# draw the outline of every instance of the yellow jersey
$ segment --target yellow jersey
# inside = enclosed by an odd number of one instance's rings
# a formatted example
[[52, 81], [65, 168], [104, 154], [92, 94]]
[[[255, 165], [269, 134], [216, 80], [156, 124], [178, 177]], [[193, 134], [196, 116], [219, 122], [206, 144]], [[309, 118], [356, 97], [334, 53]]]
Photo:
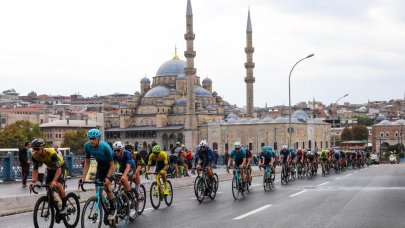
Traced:
[[61, 167], [64, 163], [62, 156], [61, 156], [52, 148], [44, 148], [44, 155], [40, 156], [38, 153], [38, 151], [33, 151], [32, 155], [32, 159], [34, 164], [34, 169], [38, 169], [38, 166], [41, 164], [45, 164], [49, 170], [54, 170], [57, 168]]

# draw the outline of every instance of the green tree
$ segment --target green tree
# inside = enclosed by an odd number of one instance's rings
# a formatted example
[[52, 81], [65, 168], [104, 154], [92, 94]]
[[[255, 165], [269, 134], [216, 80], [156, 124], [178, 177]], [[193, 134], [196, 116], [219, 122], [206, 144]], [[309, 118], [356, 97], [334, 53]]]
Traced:
[[7, 126], [4, 130], [0, 132], [0, 148], [18, 148], [23, 146], [26, 141], [31, 141], [35, 138], [43, 138], [43, 135], [40, 129], [38, 124], [34, 124], [29, 121], [25, 120], [21, 120], [19, 121], [18, 121], [13, 124]]
[[85, 130], [81, 128], [79, 128], [73, 131], [69, 132], [67, 132], [64, 136], [63, 141], [61, 145], [63, 147], [68, 147], [72, 150], [71, 151], [77, 154], [84, 154], [84, 144], [87, 140], [87, 135]]
[[346, 127], [345, 127], [342, 132], [341, 135], [341, 140], [344, 141], [353, 140], [353, 134], [350, 128]]
[[366, 126], [362, 125], [356, 125], [352, 127], [351, 132], [352, 130], [353, 139], [356, 140], [367, 140], [368, 136], [368, 130]]
[[375, 122], [371, 119], [367, 117], [356, 116], [358, 117], [356, 117], [357, 119], [357, 124], [362, 125], [368, 126], [372, 126], [374, 123]]

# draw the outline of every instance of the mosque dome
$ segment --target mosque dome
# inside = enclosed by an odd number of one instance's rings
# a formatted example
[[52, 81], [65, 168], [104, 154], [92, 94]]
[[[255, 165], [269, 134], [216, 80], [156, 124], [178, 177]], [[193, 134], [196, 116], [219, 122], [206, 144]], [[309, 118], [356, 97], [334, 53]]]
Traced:
[[236, 114], [230, 113], [232, 114], [228, 114], [226, 118], [227, 120], [234, 119], [234, 120], [238, 119], [238, 116]]
[[182, 106], [187, 106], [187, 99], [185, 98], [179, 98], [181, 99], [177, 99], [175, 102], [175, 105]]
[[163, 86], [157, 86], [153, 88], [148, 91], [145, 95], [145, 97], [164, 97], [170, 94], [171, 93], [169, 89]]
[[270, 117], [267, 117], [263, 119], [260, 121], [264, 123], [269, 123], [273, 121], [274, 120]]
[[140, 82], [143, 84], [150, 84], [150, 80], [146, 77], [145, 77], [143, 78], [142, 78]]
[[206, 77], [207, 78], [203, 79], [202, 83], [211, 83], [212, 85], [212, 80], [210, 78]]
[[385, 120], [381, 121], [378, 125], [392, 125], [392, 123], [391, 122], [387, 120]]
[[405, 120], [404, 119], [400, 119], [394, 122], [396, 123], [393, 124], [398, 125], [405, 125]]
[[156, 74], [156, 76], [183, 76], [184, 74], [184, 69], [186, 66], [186, 62], [178, 58], [176, 54], [174, 58], [165, 62], [160, 66]]
[[308, 116], [306, 112], [302, 110], [298, 110], [294, 112], [292, 116], [292, 118], [296, 118], [297, 120], [302, 122], [306, 122], [308, 118]]
[[288, 123], [288, 119], [287, 121], [286, 118], [280, 116], [276, 118], [273, 122], [274, 123]]
[[201, 87], [196, 87], [194, 88], [195, 96], [200, 97], [212, 97], [212, 96], [211, 92]]

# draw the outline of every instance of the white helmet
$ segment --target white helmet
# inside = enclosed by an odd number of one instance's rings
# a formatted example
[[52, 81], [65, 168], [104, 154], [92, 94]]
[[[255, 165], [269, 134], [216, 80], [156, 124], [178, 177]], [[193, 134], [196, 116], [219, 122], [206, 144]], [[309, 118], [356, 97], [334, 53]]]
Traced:
[[241, 143], [239, 142], [235, 142], [234, 145], [235, 148], [240, 148], [241, 147]]
[[288, 146], [284, 145], [283, 144], [282, 149], [287, 149], [287, 147]]
[[199, 145], [201, 147], [207, 147], [208, 145], [207, 141], [206, 140], [202, 140]]
[[113, 148], [114, 149], [124, 149], [124, 144], [120, 141], [116, 141], [115, 143], [114, 141]]

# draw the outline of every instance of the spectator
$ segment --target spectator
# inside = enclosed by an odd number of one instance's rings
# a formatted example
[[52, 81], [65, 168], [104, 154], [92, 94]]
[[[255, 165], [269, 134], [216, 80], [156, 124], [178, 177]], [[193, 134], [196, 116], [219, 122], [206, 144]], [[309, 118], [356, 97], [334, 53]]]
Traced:
[[214, 163], [216, 167], [218, 163], [218, 156], [219, 158], [218, 151], [216, 148], [213, 152], [214, 154]]
[[225, 152], [224, 158], [225, 160], [225, 165], [228, 164], [229, 154], [228, 148]]
[[63, 156], [62, 152], [58, 150], [58, 146], [56, 145], [54, 145], [54, 150], [58, 153], [56, 154], [60, 155], [62, 158]]
[[19, 149], [19, 160], [22, 172], [22, 187], [26, 187], [27, 186], [26, 183], [29, 172], [30, 167], [29, 156], [30, 158], [29, 152], [30, 142], [25, 142], [24, 147]]

